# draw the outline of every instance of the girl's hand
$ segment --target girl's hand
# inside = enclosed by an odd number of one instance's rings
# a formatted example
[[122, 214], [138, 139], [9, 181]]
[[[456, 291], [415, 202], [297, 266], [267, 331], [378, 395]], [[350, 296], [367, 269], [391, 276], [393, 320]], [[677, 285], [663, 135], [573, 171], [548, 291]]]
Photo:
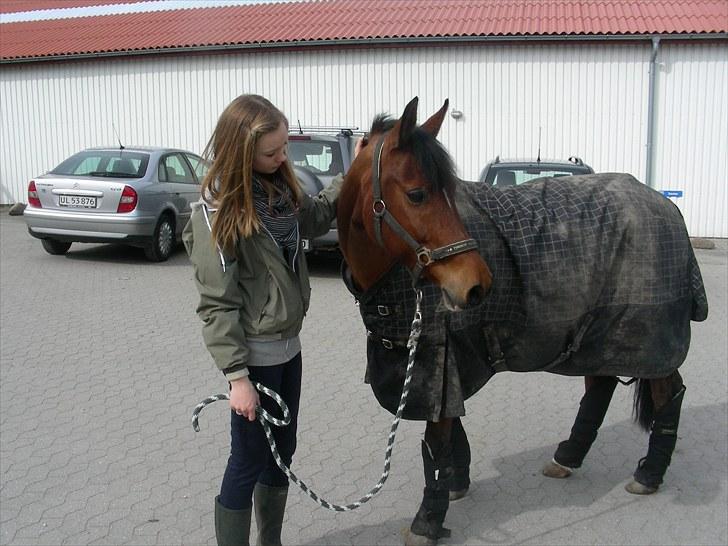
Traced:
[[252, 384], [248, 377], [244, 377], [231, 382], [230, 403], [230, 408], [239, 415], [242, 415], [250, 421], [254, 421], [256, 417], [255, 409], [260, 403], [258, 392]]
[[368, 135], [365, 135], [360, 138], [357, 141], [355, 145], [354, 152], [354, 157], [356, 157], [359, 153], [368, 143]]

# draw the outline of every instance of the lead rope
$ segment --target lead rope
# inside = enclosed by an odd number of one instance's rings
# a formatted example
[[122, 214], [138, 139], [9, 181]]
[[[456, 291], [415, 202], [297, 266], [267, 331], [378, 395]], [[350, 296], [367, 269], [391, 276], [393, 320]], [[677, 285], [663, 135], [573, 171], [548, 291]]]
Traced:
[[[405, 378], [399, 404], [389, 433], [384, 462], [384, 469], [381, 477], [377, 484], [365, 495], [355, 502], [345, 505], [333, 504], [321, 498], [291, 471], [282, 460], [278, 452], [274, 438], [269, 423], [279, 426], [284, 426], [290, 423], [290, 413], [285, 403], [277, 393], [256, 382], [252, 384], [260, 391], [273, 398], [280, 407], [283, 413], [283, 419], [276, 419], [258, 405], [256, 409], [257, 417], [263, 428], [273, 456], [277, 465], [288, 477], [295, 484], [315, 502], [330, 511], [343, 512], [355, 510], [370, 500], [381, 490], [389, 475], [391, 458], [396, 432], [408, 397], [416, 350], [421, 332], [422, 324], [421, 306], [422, 294], [421, 289], [415, 288], [416, 296], [416, 308], [407, 345], [409, 352]], [[211, 403], [221, 400], [229, 400], [229, 394], [217, 394], [204, 399], [193, 409], [192, 424], [195, 431], [199, 433], [198, 416], [202, 409]]]

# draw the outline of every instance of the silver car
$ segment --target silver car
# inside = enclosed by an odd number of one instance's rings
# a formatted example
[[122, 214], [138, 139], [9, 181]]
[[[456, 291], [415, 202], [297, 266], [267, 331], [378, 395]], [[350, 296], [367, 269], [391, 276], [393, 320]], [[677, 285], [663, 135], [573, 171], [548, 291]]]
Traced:
[[191, 213], [191, 204], [199, 199], [201, 182], [207, 170], [204, 160], [190, 152], [177, 149], [153, 147], [128, 147], [124, 148], [95, 148], [87, 149], [73, 155], [49, 172], [28, 182], [28, 205], [23, 213], [30, 234], [39, 239], [47, 252], [56, 255], [66, 254], [73, 242], [100, 243], [119, 243], [142, 247], [148, 259], [155, 261], [164, 261], [170, 256]]

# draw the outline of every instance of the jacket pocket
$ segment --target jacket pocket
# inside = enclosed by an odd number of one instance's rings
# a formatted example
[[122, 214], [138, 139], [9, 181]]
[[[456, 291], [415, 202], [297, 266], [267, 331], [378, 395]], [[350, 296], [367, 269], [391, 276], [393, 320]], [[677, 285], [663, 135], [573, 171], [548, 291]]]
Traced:
[[303, 317], [303, 302], [294, 283], [284, 284], [269, 271], [267, 284], [268, 288], [265, 302], [261, 309], [258, 327], [260, 334], [268, 334], [285, 332], [295, 325], [300, 323]]

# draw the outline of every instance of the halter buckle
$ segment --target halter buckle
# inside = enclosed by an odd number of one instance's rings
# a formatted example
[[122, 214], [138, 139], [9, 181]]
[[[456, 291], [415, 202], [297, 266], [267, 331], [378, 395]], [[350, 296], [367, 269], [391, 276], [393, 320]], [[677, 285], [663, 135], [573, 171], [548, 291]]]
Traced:
[[416, 253], [418, 262], [421, 266], [425, 267], [429, 265], [434, 261], [432, 256], [432, 252], [427, 247], [422, 247], [417, 249]]
[[382, 199], [378, 199], [373, 202], [372, 210], [375, 216], [378, 217], [382, 217], [386, 212], [386, 203]]

